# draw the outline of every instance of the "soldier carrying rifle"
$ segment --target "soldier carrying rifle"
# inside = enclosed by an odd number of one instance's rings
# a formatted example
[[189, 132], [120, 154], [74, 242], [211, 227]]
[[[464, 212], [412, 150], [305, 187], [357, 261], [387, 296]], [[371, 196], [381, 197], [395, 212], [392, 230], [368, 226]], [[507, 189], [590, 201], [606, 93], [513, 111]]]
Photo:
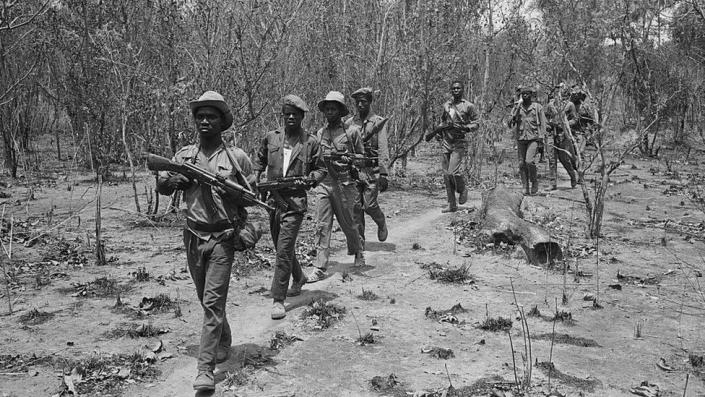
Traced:
[[514, 107], [508, 126], [514, 129], [514, 137], [517, 141], [517, 145], [519, 165], [519, 172], [524, 193], [527, 195], [537, 194], [539, 188], [536, 161], [539, 142], [543, 140], [546, 133], [546, 124], [545, 115], [542, 106], [537, 102], [532, 102], [537, 91], [532, 87], [526, 86], [519, 88], [520, 96]]
[[[307, 279], [296, 257], [295, 249], [297, 237], [307, 208], [307, 195], [306, 190], [314, 186], [324, 178], [326, 173], [320, 154], [318, 141], [315, 136], [306, 132], [302, 127], [302, 121], [309, 108], [302, 99], [294, 95], [286, 95], [282, 101], [282, 114], [284, 121], [284, 127], [266, 133], [258, 150], [255, 165], [258, 180], [266, 168], [267, 181], [272, 185], [266, 189], [270, 192], [270, 201], [275, 208], [274, 212], [270, 213], [270, 230], [276, 250], [276, 263], [271, 288], [272, 304], [271, 319], [283, 319], [286, 315], [284, 304], [286, 297], [299, 295]], [[290, 278], [292, 283], [289, 289]]]
[[346, 120], [346, 126], [356, 125], [361, 129], [366, 158], [371, 159], [371, 165], [361, 168], [361, 176], [362, 182], [360, 187], [361, 193], [359, 198], [361, 202], [359, 208], [355, 214], [360, 236], [364, 245], [365, 237], [365, 212], [371, 217], [377, 226], [377, 236], [379, 241], [386, 241], [388, 234], [385, 216], [378, 203], [378, 193], [386, 191], [388, 187], [388, 179], [387, 164], [389, 160], [389, 154], [386, 123], [388, 119], [383, 118], [371, 112], [371, 105], [373, 98], [373, 92], [371, 88], [365, 87], [354, 92], [351, 96], [355, 101], [358, 112], [356, 116]]
[[317, 132], [328, 173], [316, 189], [317, 203], [317, 213], [316, 246], [317, 250], [316, 271], [307, 274], [309, 284], [325, 278], [330, 254], [330, 242], [334, 215], [346, 237], [348, 255], [355, 255], [354, 266], [365, 266], [363, 246], [354, 215], [359, 205], [358, 177], [352, 163], [354, 158], [363, 156], [364, 150], [359, 128], [355, 126], [346, 127], [341, 119], [349, 113], [344, 100], [344, 95], [337, 91], [332, 91], [318, 103], [318, 107], [325, 117], [328, 124]]
[[[466, 134], [475, 131], [479, 128], [477, 111], [475, 105], [462, 97], [465, 84], [458, 80], [452, 82], [450, 87], [452, 99], [446, 102], [443, 107], [442, 124], [426, 137], [428, 142], [435, 134], [442, 143], [443, 152], [442, 157], [442, 166], [448, 202], [448, 207], [441, 211], [444, 213], [457, 211], [457, 204], [466, 204], [468, 196], [468, 191], [462, 170], [467, 150]], [[457, 203], [455, 193], [459, 194]]]
[[[183, 233], [189, 271], [195, 285], [198, 298], [204, 311], [200, 345], [197, 361], [198, 374], [193, 384], [195, 391], [215, 390], [215, 384], [213, 372], [216, 364], [227, 360], [232, 340], [230, 327], [226, 317], [226, 302], [235, 249], [245, 248], [238, 245], [253, 246], [258, 238], [258, 231], [248, 224], [245, 206], [254, 204], [252, 200], [247, 200], [244, 194], [198, 182], [180, 173], [163, 171], [158, 176], [157, 189], [160, 194], [169, 195], [176, 190], [182, 190], [186, 209], [186, 226]], [[251, 186], [255, 181], [251, 163], [245, 152], [238, 148], [225, 146], [221, 133], [232, 125], [233, 117], [228, 106], [221, 95], [212, 91], [206, 91], [198, 100], [190, 102], [194, 122], [199, 135], [199, 144], [183, 147], [175, 155], [173, 161], [177, 163], [188, 162], [198, 167], [232, 180], [252, 193]]]

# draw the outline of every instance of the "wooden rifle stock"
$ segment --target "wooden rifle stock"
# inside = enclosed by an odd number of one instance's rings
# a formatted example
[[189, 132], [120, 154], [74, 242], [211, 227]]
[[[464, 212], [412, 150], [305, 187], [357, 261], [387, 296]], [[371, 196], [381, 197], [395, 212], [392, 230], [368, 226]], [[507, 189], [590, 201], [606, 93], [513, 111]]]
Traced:
[[183, 163], [174, 162], [167, 158], [150, 153], [147, 157], [147, 168], [153, 171], [167, 171], [179, 173], [189, 178], [194, 179], [201, 183], [220, 188], [233, 195], [241, 195], [244, 201], [249, 205], [257, 205], [270, 211], [274, 211], [274, 208], [268, 205], [264, 202], [258, 199], [254, 192], [231, 180], [187, 162]]

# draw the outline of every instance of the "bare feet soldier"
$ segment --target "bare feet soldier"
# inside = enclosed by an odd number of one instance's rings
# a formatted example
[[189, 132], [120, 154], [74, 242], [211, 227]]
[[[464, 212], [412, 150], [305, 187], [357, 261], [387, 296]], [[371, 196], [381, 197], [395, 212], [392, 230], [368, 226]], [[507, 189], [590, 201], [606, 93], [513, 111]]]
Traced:
[[[216, 363], [227, 359], [231, 343], [231, 331], [226, 316], [226, 302], [234, 253], [242, 241], [241, 237], [247, 235], [251, 226], [247, 222], [246, 203], [242, 198], [204, 184], [199, 184], [178, 173], [160, 172], [157, 184], [158, 193], [169, 195], [176, 190], [182, 190], [186, 209], [186, 226], [183, 233], [189, 271], [196, 288], [197, 295], [204, 312], [197, 366], [198, 374], [193, 384], [195, 390], [214, 390], [215, 385], [213, 373]], [[180, 163], [187, 162], [232, 180], [241, 185], [249, 188], [254, 179], [251, 162], [245, 152], [238, 148], [227, 148], [220, 134], [233, 123], [233, 117], [228, 106], [221, 95], [212, 91], [207, 91], [198, 100], [189, 102], [196, 128], [199, 134], [199, 144], [183, 147], [174, 155], [174, 161]]]
[[511, 118], [509, 122], [509, 127], [514, 129], [514, 136], [517, 141], [517, 145], [519, 165], [519, 169], [523, 190], [526, 195], [537, 194], [539, 188], [536, 162], [538, 144], [543, 138], [546, 131], [546, 124], [545, 115], [542, 107], [539, 103], [532, 101], [535, 94], [535, 89], [529, 86], [520, 88], [520, 97], [513, 110]]
[[354, 92], [351, 96], [355, 101], [358, 114], [346, 121], [346, 126], [354, 125], [360, 128], [365, 152], [365, 156], [373, 159], [370, 166], [361, 168], [361, 202], [360, 209], [355, 213], [360, 235], [364, 244], [365, 238], [365, 212], [371, 217], [377, 226], [377, 236], [379, 241], [386, 241], [388, 233], [385, 216], [378, 203], [378, 193], [386, 191], [388, 187], [388, 178], [387, 166], [389, 159], [387, 128], [387, 120], [371, 111], [371, 106], [373, 99], [373, 92], [371, 88], [365, 87]]
[[[442, 166], [447, 195], [448, 205], [442, 212], [455, 212], [458, 204], [466, 204], [468, 195], [468, 191], [463, 173], [463, 165], [467, 151], [467, 145], [466, 134], [479, 128], [477, 111], [475, 105], [463, 98], [464, 84], [460, 81], [454, 81], [450, 88], [452, 99], [444, 104], [442, 119], [443, 126], [439, 135], [443, 147]], [[456, 193], [460, 194], [456, 203]]]
[[355, 126], [346, 127], [341, 119], [349, 113], [342, 93], [332, 90], [318, 105], [319, 110], [325, 115], [328, 124], [319, 130], [317, 134], [327, 171], [327, 175], [316, 189], [317, 203], [317, 247], [316, 270], [307, 275], [308, 282], [315, 282], [325, 278], [330, 252], [330, 241], [334, 215], [346, 237], [348, 255], [355, 255], [354, 266], [364, 266], [365, 262], [362, 242], [355, 219], [355, 206], [359, 206], [359, 192], [357, 188], [358, 182], [353, 165], [353, 158], [363, 156], [364, 150], [359, 128]]
[[[296, 257], [295, 247], [298, 234], [308, 207], [306, 190], [322, 180], [326, 173], [319, 151], [319, 142], [315, 136], [306, 132], [301, 126], [305, 113], [310, 110], [302, 99], [294, 95], [286, 95], [282, 101], [282, 114], [284, 121], [284, 127], [266, 133], [259, 147], [255, 164], [258, 180], [266, 168], [267, 183], [271, 183], [270, 202], [276, 209], [270, 216], [270, 228], [276, 251], [276, 263], [271, 289], [273, 303], [271, 319], [283, 319], [286, 315], [284, 304], [286, 296], [296, 296], [300, 294], [302, 286], [308, 281]], [[292, 286], [288, 287], [291, 278]]]

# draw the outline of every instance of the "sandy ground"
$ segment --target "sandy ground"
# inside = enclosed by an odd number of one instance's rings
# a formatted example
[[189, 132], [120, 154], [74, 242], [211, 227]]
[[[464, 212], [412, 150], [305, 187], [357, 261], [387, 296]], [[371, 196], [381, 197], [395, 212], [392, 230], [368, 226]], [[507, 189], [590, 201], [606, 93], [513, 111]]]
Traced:
[[[552, 269], [528, 264], [519, 248], [489, 250], [477, 246], [461, 229], [475, 219], [481, 204], [481, 189], [472, 189], [469, 202], [456, 214], [440, 214], [444, 202], [434, 148], [426, 147], [410, 162], [407, 177], [397, 178], [391, 190], [380, 198], [389, 221], [390, 237], [385, 243], [375, 242], [376, 230], [368, 220], [367, 268], [351, 269], [352, 257], [345, 255], [342, 232], [335, 233], [332, 275], [324, 281], [306, 285], [301, 297], [287, 299], [287, 317], [279, 322], [269, 319], [271, 300], [257, 290], [270, 287], [271, 268], [256, 265], [257, 256], [240, 257], [235, 264], [227, 310], [234, 333], [230, 359], [217, 367], [217, 396], [349, 396], [406, 395], [443, 390], [451, 384], [469, 396], [488, 396], [493, 387], [508, 396], [515, 379], [527, 376], [524, 337], [514, 299], [527, 313], [535, 307], [543, 316], [528, 318], [532, 365], [530, 396], [545, 396], [551, 388], [570, 396], [626, 396], [644, 381], [660, 386], [660, 396], [683, 396], [686, 374], [690, 374], [686, 396], [705, 396], [705, 384], [688, 356], [705, 354], [702, 329], [705, 301], [702, 290], [705, 215], [685, 196], [692, 184], [687, 175], [703, 171], [698, 161], [679, 159], [668, 162], [631, 158], [613, 175], [599, 249], [584, 237], [584, 206], [580, 189], [571, 190], [563, 172], [559, 190], [524, 199], [524, 216], [551, 229], [568, 257]], [[95, 242], [95, 185], [89, 176], [59, 171], [41, 180], [22, 181], [6, 188], [2, 242], [9, 249], [10, 218], [14, 227], [12, 262], [2, 258], [12, 278], [10, 294], [15, 312], [9, 315], [4, 284], [0, 298], [0, 396], [51, 396], [67, 389], [61, 379], [74, 368], [85, 376], [75, 384], [80, 395], [191, 396], [201, 315], [190, 279], [183, 271], [185, 260], [179, 224], [151, 224], [135, 212], [129, 183], [105, 184], [102, 195], [102, 221], [109, 266], [95, 266], [92, 252]], [[105, 368], [102, 377], [90, 373], [92, 358], [146, 351], [161, 340], [163, 347], [152, 367], [159, 374], [117, 373], [128, 366], [124, 361]], [[326, 330], [318, 330], [301, 313], [317, 298], [345, 308], [345, 316]], [[450, 268], [468, 266], [474, 283], [446, 284], [430, 279], [424, 265], [435, 263]], [[137, 316], [141, 299], [162, 293], [177, 301], [182, 316], [176, 317], [174, 307], [160, 314], [148, 310]], [[468, 311], [457, 314], [458, 325], [426, 318], [426, 307], [441, 311], [460, 303]], [[118, 295], [88, 286], [84, 297], [80, 284], [103, 278], [118, 283], [123, 310], [114, 309]], [[508, 333], [478, 329], [487, 318], [510, 318], [515, 367]], [[144, 324], [168, 332], [150, 337], [129, 338], [114, 331]], [[499, 183], [518, 190], [511, 159], [500, 166]], [[301, 339], [278, 350], [270, 350], [270, 341], [278, 330]], [[375, 390], [371, 381], [376, 375], [387, 379], [393, 373], [398, 385], [382, 392]], [[454, 356], [444, 360], [422, 352], [431, 347], [451, 348]], [[266, 234], [257, 253], [273, 262], [270, 236]], [[302, 232], [303, 252], [310, 241], [312, 220], [307, 218]], [[556, 321], [553, 347], [553, 315], [557, 310], [573, 321]], [[360, 345], [357, 337], [372, 332], [375, 343]], [[560, 376], [542, 371], [550, 357]], [[363, 289], [377, 294], [377, 300], [359, 300]], [[148, 281], [137, 281], [136, 271], [143, 267], [150, 277]], [[596, 296], [602, 308], [596, 309], [585, 297]], [[143, 174], [138, 188], [142, 191], [151, 179]], [[31, 243], [24, 244], [42, 231], [46, 234]]]

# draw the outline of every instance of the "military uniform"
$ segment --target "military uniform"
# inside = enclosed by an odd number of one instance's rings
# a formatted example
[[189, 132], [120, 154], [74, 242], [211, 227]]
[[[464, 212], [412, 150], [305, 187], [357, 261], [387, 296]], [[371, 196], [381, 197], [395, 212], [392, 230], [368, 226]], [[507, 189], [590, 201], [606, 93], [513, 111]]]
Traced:
[[[546, 130], [546, 124], [545, 115], [542, 106], [536, 102], [532, 102], [528, 107], [518, 103], [514, 111], [515, 112], [510, 123], [510, 127], [514, 127], [514, 133], [517, 144], [520, 175], [525, 194], [535, 194], [538, 190], [537, 169], [536, 162], [538, 143], [543, 140]], [[529, 181], [532, 187], [529, 190]]]
[[[247, 213], [243, 203], [236, 199], [223, 199], [219, 194], [215, 194], [208, 185], [193, 183], [183, 193], [183, 199], [186, 206], [186, 227], [183, 233], [189, 271], [195, 285], [198, 298], [204, 310], [203, 324], [198, 359], [198, 371], [213, 371], [215, 365], [217, 348], [229, 349], [232, 341], [231, 330], [226, 317], [226, 303], [231, 271], [238, 240], [236, 236], [246, 227]], [[199, 167], [226, 177], [234, 177], [237, 183], [247, 186], [255, 182], [251, 163], [245, 152], [237, 148], [226, 148], [222, 146], [208, 157], [195, 144], [183, 148], [175, 154], [173, 161], [180, 163], [189, 162]], [[168, 172], [160, 172], [158, 183], [166, 181], [172, 173]]]
[[[326, 161], [327, 174], [315, 191], [317, 199], [317, 219], [316, 240], [317, 252], [316, 267], [324, 271], [327, 267], [330, 254], [330, 241], [334, 215], [346, 237], [348, 255], [355, 255], [363, 252], [363, 245], [355, 218], [355, 212], [359, 210], [360, 203], [359, 199], [358, 182], [350, 166], [340, 166], [331, 161]], [[333, 126], [329, 125], [320, 129], [317, 133], [317, 137], [320, 143], [322, 156], [336, 153], [363, 154], [364, 150], [359, 128], [355, 126], [345, 127], [342, 122]]]
[[[455, 193], [461, 194], [460, 204], [464, 204], [467, 197], [467, 189], [462, 167], [467, 151], [467, 145], [466, 134], [470, 131], [464, 131], [460, 129], [449, 129], [442, 133], [441, 140], [443, 152], [442, 157], [442, 166], [447, 195], [449, 206], [449, 210], [454, 211], [457, 207]], [[462, 98], [459, 102], [447, 101], [444, 105], [444, 111], [442, 117], [442, 121], [448, 123], [453, 122], [472, 131], [472, 124], [476, 124], [479, 118], [475, 105]]]
[[571, 183], [571, 187], [575, 187], [577, 183], [575, 164], [575, 151], [570, 138], [565, 135], [563, 124], [563, 116], [558, 110], [565, 107], [557, 99], [553, 98], [547, 105], [545, 109], [545, 114], [548, 124], [548, 133], [546, 136], [547, 143], [546, 144], [549, 167], [549, 178], [552, 182], [552, 188], [556, 189], [557, 181], [557, 162], [559, 161], [570, 176]]
[[[384, 178], [388, 177], [387, 166], [389, 159], [388, 141], [386, 120], [376, 114], [370, 114], [362, 121], [358, 115], [345, 121], [346, 129], [355, 126], [361, 130], [365, 157], [377, 157], [373, 162], [374, 166], [362, 168], [360, 172], [362, 181], [360, 188], [360, 201], [359, 208], [355, 213], [355, 218], [359, 229], [359, 233], [364, 245], [365, 237], [365, 212], [371, 217], [380, 230], [386, 230], [386, 218], [378, 203], [379, 188], [377, 182], [380, 176]], [[385, 240], [386, 236], [380, 239]]]
[[[296, 258], [295, 247], [297, 236], [303, 220], [304, 214], [307, 210], [307, 194], [304, 189], [282, 192], [275, 192], [270, 199], [271, 204], [275, 207], [275, 211], [270, 214], [270, 227], [272, 238], [276, 248], [276, 262], [274, 276], [271, 287], [272, 298], [276, 301], [285, 301], [290, 278], [296, 283], [305, 282], [302, 269]], [[282, 177], [304, 176], [319, 182], [324, 178], [325, 172], [319, 150], [319, 143], [315, 136], [302, 131], [299, 140], [293, 148], [287, 148], [285, 133], [281, 128], [266, 133], [260, 146], [255, 163], [255, 169], [260, 172], [267, 168], [267, 180], [272, 181]], [[290, 151], [287, 156], [284, 151]]]

